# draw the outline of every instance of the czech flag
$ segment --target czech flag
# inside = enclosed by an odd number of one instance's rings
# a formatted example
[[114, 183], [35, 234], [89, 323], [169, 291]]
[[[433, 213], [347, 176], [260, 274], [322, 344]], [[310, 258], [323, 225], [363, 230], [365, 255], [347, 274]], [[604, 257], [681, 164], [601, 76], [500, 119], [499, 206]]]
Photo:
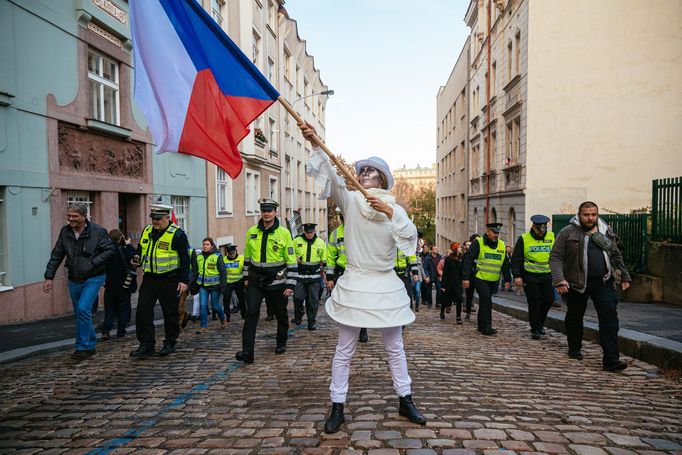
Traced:
[[158, 153], [171, 151], [189, 154], [208, 160], [223, 169], [234, 179], [241, 173], [242, 161], [237, 145], [249, 132], [247, 126], [262, 113], [278, 98], [279, 94], [250, 60], [195, 0], [129, 0], [135, 66], [135, 100], [147, 119]]

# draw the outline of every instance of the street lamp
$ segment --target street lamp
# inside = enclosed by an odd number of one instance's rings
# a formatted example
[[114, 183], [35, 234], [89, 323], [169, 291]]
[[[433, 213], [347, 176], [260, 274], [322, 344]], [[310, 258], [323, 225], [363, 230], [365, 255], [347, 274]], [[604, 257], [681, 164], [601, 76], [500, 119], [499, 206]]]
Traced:
[[321, 95], [325, 95], [330, 96], [334, 95], [334, 90], [326, 90], [319, 93], [314, 93], [310, 95], [304, 96], [300, 98], [297, 99], [291, 103], [292, 106], [299, 101], [309, 97]]

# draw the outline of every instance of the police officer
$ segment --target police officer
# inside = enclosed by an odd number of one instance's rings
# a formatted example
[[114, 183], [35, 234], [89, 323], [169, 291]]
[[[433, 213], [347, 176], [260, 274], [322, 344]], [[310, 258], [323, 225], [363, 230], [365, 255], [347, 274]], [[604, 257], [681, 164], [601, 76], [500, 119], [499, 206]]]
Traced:
[[518, 287], [523, 286], [528, 301], [528, 314], [532, 338], [538, 340], [545, 334], [544, 327], [545, 319], [554, 299], [549, 258], [554, 242], [554, 233], [547, 230], [547, 225], [550, 219], [544, 215], [539, 214], [531, 217], [532, 226], [529, 232], [522, 234], [516, 242], [513, 253], [511, 263], [512, 273], [514, 277], [514, 285]]
[[[246, 316], [246, 311], [244, 281], [243, 271], [244, 265], [244, 256], [238, 254], [237, 245], [230, 244], [226, 248], [227, 255], [223, 257], [227, 274], [227, 283], [223, 301], [226, 317], [231, 313], [239, 311], [243, 320]], [[238, 305], [234, 310], [230, 311], [230, 304], [233, 292], [237, 294]]]
[[294, 293], [295, 314], [291, 322], [297, 325], [301, 324], [304, 311], [304, 300], [307, 319], [308, 330], [315, 330], [319, 301], [320, 276], [325, 267], [327, 255], [325, 242], [316, 235], [315, 231], [316, 223], [307, 223], [303, 224], [304, 233], [294, 238], [294, 246], [298, 264], [298, 277]]
[[418, 270], [418, 261], [415, 254], [408, 256], [397, 248], [397, 252], [395, 261], [394, 270], [398, 276], [404, 283], [407, 293], [411, 300], [413, 299], [412, 285], [411, 280], [418, 280], [419, 271]]
[[[478, 331], [484, 335], [492, 335], [498, 332], [492, 326], [492, 294], [496, 287], [500, 277], [501, 269], [506, 257], [505, 243], [499, 239], [499, 235], [502, 223], [487, 223], [485, 234], [471, 243], [469, 254], [464, 258], [462, 287], [467, 290], [472, 283], [479, 296], [478, 325]], [[473, 267], [476, 262], [476, 268]]]
[[144, 228], [132, 264], [139, 264], [145, 273], [139, 290], [138, 303], [136, 313], [136, 335], [140, 343], [138, 349], [130, 353], [130, 356], [139, 358], [148, 357], [155, 354], [154, 307], [158, 299], [162, 309], [164, 320], [165, 339], [159, 355], [165, 356], [175, 352], [175, 344], [180, 332], [178, 305], [179, 295], [188, 289], [190, 264], [189, 246], [186, 234], [175, 224], [170, 222], [171, 206], [159, 204], [152, 204], [150, 214], [152, 223]]
[[278, 202], [267, 198], [259, 199], [261, 214], [259, 222], [248, 230], [246, 236], [243, 271], [246, 289], [246, 315], [242, 336], [242, 350], [236, 353], [236, 359], [245, 363], [253, 363], [256, 330], [263, 298], [270, 302], [277, 319], [277, 342], [275, 353], [280, 355], [286, 351], [288, 324], [287, 308], [288, 297], [292, 295], [297, 276], [297, 264], [291, 233], [280, 224], [277, 214]]

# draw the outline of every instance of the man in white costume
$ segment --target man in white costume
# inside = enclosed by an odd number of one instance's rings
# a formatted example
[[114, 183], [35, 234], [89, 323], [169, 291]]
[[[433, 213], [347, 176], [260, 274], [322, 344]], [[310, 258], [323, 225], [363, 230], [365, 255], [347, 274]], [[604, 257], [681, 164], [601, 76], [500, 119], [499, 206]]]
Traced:
[[[402, 337], [402, 326], [413, 322], [415, 317], [410, 308], [410, 300], [403, 283], [393, 270], [397, 250], [414, 251], [417, 244], [417, 229], [389, 192], [394, 183], [389, 167], [381, 158], [373, 157], [356, 162], [357, 181], [371, 194], [366, 200], [360, 191], [348, 191], [344, 181], [336, 172], [329, 159], [321, 149], [314, 148], [306, 167], [307, 174], [314, 177], [323, 189], [320, 199], [331, 197], [345, 216], [345, 239], [348, 261], [346, 271], [338, 280], [326, 304], [326, 310], [330, 317], [339, 323], [339, 337], [332, 365], [332, 381], [330, 386], [332, 409], [325, 423], [325, 433], [336, 433], [345, 421], [343, 411], [348, 389], [350, 366], [361, 327], [381, 329], [394, 388], [399, 397], [399, 414], [414, 423], [425, 424], [426, 420], [413, 403], [411, 393], [411, 380], [408, 372]], [[305, 138], [311, 140], [316, 132], [311, 125], [299, 125]]]

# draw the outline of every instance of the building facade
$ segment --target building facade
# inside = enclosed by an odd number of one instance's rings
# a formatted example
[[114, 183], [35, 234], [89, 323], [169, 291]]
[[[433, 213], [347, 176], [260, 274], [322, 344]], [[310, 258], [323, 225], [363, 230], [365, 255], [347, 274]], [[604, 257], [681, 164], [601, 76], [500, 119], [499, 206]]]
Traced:
[[429, 167], [424, 167], [418, 166], [414, 168], [408, 168], [404, 166], [391, 171], [395, 179], [401, 178], [405, 180], [407, 184], [415, 187], [426, 186], [431, 186], [436, 183], [437, 173], [437, 164], [435, 163]]
[[[678, 176], [682, 165], [679, 141], [674, 135], [675, 127], [682, 119], [682, 31], [674, 22], [682, 15], [682, 4], [671, 0], [658, 0], [653, 2], [615, 1], [532, 2], [527, 0], [471, 0], [464, 22], [470, 27], [469, 103], [468, 188], [467, 233], [482, 232], [486, 222], [503, 222], [501, 238], [513, 243], [519, 235], [530, 227], [529, 217], [534, 214], [574, 213], [581, 201], [593, 200], [606, 212], [626, 213], [651, 205], [651, 179]], [[451, 187], [463, 182], [455, 176], [451, 181], [439, 179], [439, 195], [454, 191]], [[667, 30], [664, 34], [650, 33], [654, 30]], [[440, 216], [451, 209], [441, 208]]]
[[451, 243], [456, 241], [461, 242], [470, 235], [466, 223], [468, 184], [468, 178], [469, 108], [468, 104], [469, 100], [468, 84], [469, 80], [469, 38], [463, 48], [446, 84], [439, 89], [437, 97], [437, 174], [436, 197], [436, 245], [443, 251], [447, 251]]
[[[305, 164], [310, 150], [290, 114], [276, 102], [253, 123], [250, 134], [239, 145], [245, 168], [237, 179], [233, 180], [222, 170], [210, 163], [206, 164], [208, 234], [220, 247], [232, 243], [243, 248], [245, 233], [260, 217], [258, 198], [267, 197], [280, 201], [279, 218], [284, 223], [298, 213], [303, 222], [315, 222], [326, 228], [326, 203], [318, 201], [319, 191], [305, 174]], [[244, 52], [287, 100], [324, 137], [324, 110], [327, 96], [312, 96], [326, 90], [312, 57], [307, 54], [305, 43], [298, 35], [296, 22], [290, 18], [280, 0], [232, 0], [225, 2], [217, 0], [204, 0], [203, 5]]]

